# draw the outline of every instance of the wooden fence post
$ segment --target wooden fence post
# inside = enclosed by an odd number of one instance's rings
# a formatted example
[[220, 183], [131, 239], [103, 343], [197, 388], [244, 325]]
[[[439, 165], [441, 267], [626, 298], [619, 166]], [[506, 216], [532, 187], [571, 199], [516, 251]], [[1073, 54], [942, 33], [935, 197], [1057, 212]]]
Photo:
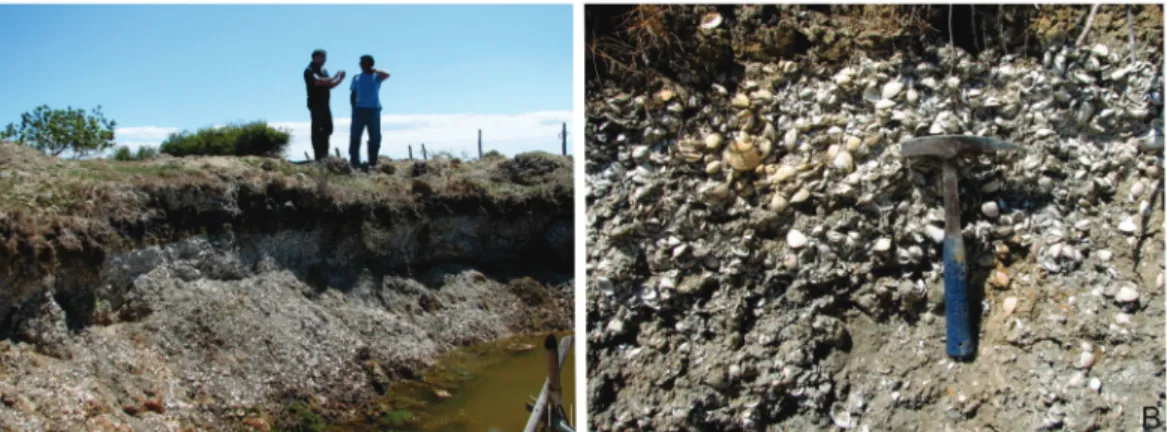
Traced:
[[337, 158], [340, 158], [341, 156], [339, 151], [339, 147], [335, 147], [337, 148], [334, 148], [334, 153]]
[[421, 148], [423, 159], [424, 160], [428, 161], [428, 156], [424, 143], [421, 143]]
[[478, 151], [479, 159], [483, 159], [482, 135], [482, 130], [478, 128]]
[[562, 155], [567, 156], [567, 133], [566, 122], [564, 122], [562, 126], [562, 131], [561, 135], [562, 141]]
[[407, 145], [409, 158], [411, 160], [413, 160], [412, 145], [410, 144], [411, 145]]
[[305, 151], [304, 154], [306, 159], [304, 160], [308, 161], [312, 161], [313, 159], [314, 158], [310, 157], [309, 153]]

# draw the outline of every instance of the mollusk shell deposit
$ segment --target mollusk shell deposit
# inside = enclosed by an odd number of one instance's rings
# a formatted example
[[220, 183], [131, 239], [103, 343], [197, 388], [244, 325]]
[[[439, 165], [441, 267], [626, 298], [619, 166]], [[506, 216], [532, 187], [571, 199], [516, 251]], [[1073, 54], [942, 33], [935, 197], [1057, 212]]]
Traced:
[[[1130, 429], [1138, 419], [1130, 413], [1157, 400], [1163, 386], [1163, 198], [1161, 46], [1143, 47], [1132, 63], [1126, 46], [1047, 44], [1027, 55], [988, 47], [973, 55], [961, 48], [931, 41], [918, 49], [855, 53], [848, 62], [827, 62], [804, 55], [741, 61], [740, 71], [722, 70], [708, 85], [661, 77], [637, 93], [608, 86], [589, 87], [587, 132], [589, 405], [592, 430], [761, 430], [780, 421], [796, 430], [830, 427], [887, 430], [993, 427], [998, 430], [1032, 430], [1046, 427]], [[970, 287], [982, 292], [977, 361], [955, 364], [945, 357], [941, 250], [944, 222], [937, 163], [900, 157], [898, 144], [915, 136], [965, 134], [999, 138], [1026, 149], [959, 160], [963, 230], [970, 263]], [[756, 25], [758, 6], [735, 6], [736, 17], [708, 18], [703, 40], [734, 35], [736, 26]], [[1083, 369], [1081, 342], [1091, 344], [1090, 365]], [[677, 95], [665, 102], [642, 97], [660, 91]], [[1127, 415], [1090, 415], [1101, 408]], [[815, 13], [792, 7], [779, 13]], [[709, 9], [687, 6], [699, 17]]]

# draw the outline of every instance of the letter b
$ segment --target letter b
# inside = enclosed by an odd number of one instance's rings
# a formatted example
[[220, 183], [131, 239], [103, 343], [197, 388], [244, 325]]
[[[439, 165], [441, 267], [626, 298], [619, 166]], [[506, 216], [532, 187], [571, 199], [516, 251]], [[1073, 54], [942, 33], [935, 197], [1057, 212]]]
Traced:
[[1159, 417], [1159, 408], [1156, 406], [1144, 406], [1142, 416], [1142, 425], [1144, 429], [1153, 429], [1162, 426], [1162, 421]]

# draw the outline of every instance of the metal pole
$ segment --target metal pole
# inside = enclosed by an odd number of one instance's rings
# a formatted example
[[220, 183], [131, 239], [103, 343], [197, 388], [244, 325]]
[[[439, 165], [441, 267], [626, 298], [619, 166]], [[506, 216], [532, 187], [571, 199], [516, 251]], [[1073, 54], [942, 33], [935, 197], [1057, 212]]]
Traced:
[[[523, 432], [536, 432], [539, 426], [551, 410], [556, 407], [550, 404], [552, 390], [557, 394], [560, 390], [558, 386], [558, 374], [553, 374], [556, 378], [555, 389], [551, 390], [552, 383], [550, 375], [544, 385], [540, 394], [531, 410], [531, 414], [525, 427]], [[548, 368], [550, 373], [551, 370], [553, 350], [558, 347], [558, 358], [554, 368], [557, 372], [561, 367], [566, 358], [567, 352], [571, 348], [572, 336], [565, 336], [557, 345], [553, 342], [549, 343], [545, 340], [545, 347], [551, 346], [552, 350], [548, 350]], [[554, 335], [550, 335], [549, 339], [554, 341]], [[556, 397], [556, 403], [560, 399]], [[557, 428], [562, 427], [556, 424]]]
[[483, 158], [482, 137], [482, 130], [478, 128], [478, 151], [479, 159]]
[[407, 145], [409, 158], [411, 160], [413, 160], [412, 145]]
[[312, 161], [313, 159], [309, 154], [309, 153], [305, 151], [304, 154], [306, 159], [304, 160], [308, 161]]
[[428, 161], [428, 155], [423, 142], [421, 145], [421, 148], [423, 159]]
[[562, 155], [567, 156], [567, 133], [566, 122], [564, 122], [562, 126], [562, 131], [561, 135], [562, 141]]
[[334, 153], [337, 158], [338, 158], [342, 157], [340, 155], [339, 148], [334, 148]]
[[556, 423], [555, 428], [558, 432], [574, 432], [574, 430], [565, 420], [561, 420]]

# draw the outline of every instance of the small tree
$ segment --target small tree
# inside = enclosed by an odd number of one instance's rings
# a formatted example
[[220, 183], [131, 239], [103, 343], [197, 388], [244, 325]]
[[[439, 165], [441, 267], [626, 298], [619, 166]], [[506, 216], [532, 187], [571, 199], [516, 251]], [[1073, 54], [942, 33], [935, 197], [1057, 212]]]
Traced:
[[55, 156], [59, 156], [66, 151], [71, 151], [74, 158], [82, 157], [91, 153], [100, 153], [114, 146], [114, 128], [117, 122], [105, 118], [99, 105], [90, 114], [83, 109], [76, 109], [69, 107], [63, 110], [50, 108], [46, 105], [41, 105], [32, 112], [22, 113], [20, 125], [8, 124], [0, 138], [11, 140], [24, 145], [28, 145]]

